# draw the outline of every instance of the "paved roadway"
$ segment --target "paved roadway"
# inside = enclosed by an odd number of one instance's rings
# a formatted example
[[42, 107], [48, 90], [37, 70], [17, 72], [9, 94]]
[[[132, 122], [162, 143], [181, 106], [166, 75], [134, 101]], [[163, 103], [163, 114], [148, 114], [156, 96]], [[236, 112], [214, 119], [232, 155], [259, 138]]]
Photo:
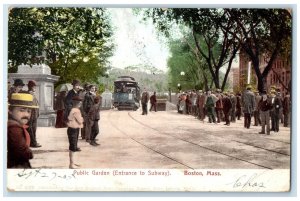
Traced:
[[[147, 115], [141, 115], [141, 111], [128, 111], [106, 110], [101, 112], [100, 129], [100, 133], [97, 138], [101, 146], [93, 147], [80, 138], [78, 144], [82, 151], [76, 153], [75, 162], [80, 164], [82, 168], [130, 168], [134, 169], [151, 168], [162, 168], [166, 169], [173, 168], [184, 169], [188, 168], [199, 169], [284, 169], [290, 167], [290, 128], [280, 127], [279, 133], [271, 132], [271, 135], [259, 135], [260, 127], [253, 126], [249, 129], [243, 129], [243, 121], [239, 120], [229, 126], [224, 126], [224, 122], [219, 124], [209, 124], [206, 119], [203, 123], [191, 116], [179, 114], [174, 110], [160, 112], [151, 112]], [[34, 157], [31, 161], [33, 168], [57, 168], [61, 169], [68, 168], [69, 163], [68, 152], [68, 144], [66, 128], [40, 127], [37, 130], [37, 140], [43, 147], [33, 149]]]

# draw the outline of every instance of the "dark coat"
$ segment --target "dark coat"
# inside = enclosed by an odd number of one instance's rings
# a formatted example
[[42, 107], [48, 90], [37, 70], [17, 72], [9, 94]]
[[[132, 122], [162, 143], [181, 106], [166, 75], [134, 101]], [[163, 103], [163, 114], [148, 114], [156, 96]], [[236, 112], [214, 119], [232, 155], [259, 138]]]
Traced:
[[288, 114], [290, 113], [291, 102], [290, 95], [286, 95], [283, 100], [283, 114], [287, 115]]
[[[37, 120], [39, 116], [39, 108], [33, 108], [31, 113], [30, 120], [31, 121]], [[28, 91], [25, 93], [31, 94], [33, 97], [33, 104], [37, 106], [39, 106], [39, 103], [34, 92], [32, 91]]]
[[90, 109], [88, 113], [89, 122], [90, 121], [95, 121], [100, 120], [100, 103], [96, 104], [94, 104]]
[[223, 110], [225, 114], [229, 113], [230, 109], [231, 111], [232, 105], [230, 98], [226, 96], [224, 96], [222, 100], [223, 104]]
[[64, 110], [65, 108], [64, 101], [66, 97], [66, 91], [62, 91], [60, 92], [59, 92], [55, 98], [54, 110]]
[[262, 96], [258, 104], [258, 109], [261, 111], [265, 112], [271, 110], [273, 106], [272, 107], [272, 102], [270, 97], [268, 97], [264, 102], [263, 98]]
[[243, 112], [246, 113], [252, 114], [255, 109], [256, 105], [256, 103], [255, 96], [253, 92], [247, 90], [243, 95], [242, 98], [243, 108]]
[[237, 102], [236, 100], [236, 107], [237, 109], [241, 109], [241, 97], [242, 96], [238, 95], [236, 97]]
[[233, 95], [231, 95], [230, 98], [232, 105], [232, 109], [235, 110], [236, 109], [237, 101], [237, 97]]
[[145, 91], [142, 93], [141, 102], [143, 104], [147, 104], [149, 100], [149, 93]]
[[275, 98], [273, 107], [276, 112], [279, 113], [282, 109], [282, 100], [280, 96], [276, 96]]
[[223, 98], [221, 94], [216, 94], [216, 96], [218, 99], [218, 101], [216, 103], [216, 108], [221, 109], [223, 108], [223, 99], [222, 101]]
[[84, 97], [83, 104], [82, 103], [83, 110], [85, 114], [89, 114], [87, 113], [89, 112], [91, 107], [94, 105], [94, 101], [95, 95], [90, 92], [87, 92]]
[[69, 91], [68, 92], [64, 102], [65, 104], [65, 110], [64, 119], [67, 120], [67, 118], [73, 106], [72, 102], [72, 98], [75, 96], [80, 95], [73, 89]]
[[157, 96], [153, 94], [152, 96], [151, 94], [150, 101], [151, 104], [156, 104], [157, 100], [156, 97]]
[[33, 158], [33, 155], [31, 149], [29, 148], [30, 142], [30, 137], [26, 129], [29, 127], [25, 125], [23, 126], [22, 126], [17, 122], [13, 120], [8, 120], [7, 133], [7, 168], [31, 168], [31, 166], [29, 160]]
[[206, 97], [203, 93], [202, 95], [199, 94], [197, 98], [197, 106], [200, 108], [204, 108], [205, 104]]

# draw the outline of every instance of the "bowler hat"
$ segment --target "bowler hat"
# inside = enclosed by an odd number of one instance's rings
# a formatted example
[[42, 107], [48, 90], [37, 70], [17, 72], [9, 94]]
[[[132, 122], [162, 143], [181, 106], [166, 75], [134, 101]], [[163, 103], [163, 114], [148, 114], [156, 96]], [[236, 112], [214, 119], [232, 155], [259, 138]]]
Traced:
[[9, 99], [9, 104], [7, 105], [12, 106], [14, 106], [30, 108], [38, 108], [38, 106], [36, 105], [34, 105], [33, 100], [33, 96], [31, 94], [23, 93], [13, 93], [11, 96], [10, 101]]
[[22, 82], [24, 81], [20, 79], [16, 79], [15, 81], [14, 79], [14, 84], [12, 85], [17, 86], [22, 86], [26, 85]]
[[29, 89], [30, 88], [31, 88], [37, 85], [35, 81], [33, 80], [29, 80], [27, 85]]

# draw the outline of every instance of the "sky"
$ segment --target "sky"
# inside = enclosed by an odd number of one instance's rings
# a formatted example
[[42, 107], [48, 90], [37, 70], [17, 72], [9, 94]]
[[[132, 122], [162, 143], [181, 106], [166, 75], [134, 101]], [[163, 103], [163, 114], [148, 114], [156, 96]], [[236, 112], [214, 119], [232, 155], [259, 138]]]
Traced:
[[123, 68], [128, 66], [144, 64], [152, 66], [156, 68], [165, 72], [167, 71], [167, 60], [169, 56], [169, 52], [168, 48], [165, 44], [166, 40], [162, 36], [158, 38], [157, 33], [154, 26], [151, 22], [152, 21], [144, 22], [141, 21], [141, 16], [135, 16], [130, 8], [109, 8], [112, 16], [112, 24], [114, 31], [114, 38], [116, 46], [114, 56], [110, 59], [112, 67]]

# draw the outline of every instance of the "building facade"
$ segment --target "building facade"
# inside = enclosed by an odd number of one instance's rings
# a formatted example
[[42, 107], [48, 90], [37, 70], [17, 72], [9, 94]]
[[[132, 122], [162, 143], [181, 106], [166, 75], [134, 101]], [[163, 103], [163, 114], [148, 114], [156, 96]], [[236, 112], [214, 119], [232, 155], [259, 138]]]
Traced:
[[[270, 70], [266, 80], [266, 87], [268, 91], [271, 87], [275, 87], [281, 91], [281, 93], [285, 94], [286, 92], [290, 90], [291, 84], [291, 62], [287, 58], [283, 58], [279, 55], [275, 61], [273, 63], [271, 70]], [[240, 53], [239, 74], [239, 86], [242, 88], [246, 86], [248, 77], [248, 66], [250, 61], [248, 57], [245, 53]], [[254, 70], [252, 66], [251, 67], [250, 78], [250, 83], [256, 91], [257, 88], [257, 77]], [[269, 60], [270, 59], [266, 56], [264, 55], [260, 57], [260, 71], [263, 72]]]

